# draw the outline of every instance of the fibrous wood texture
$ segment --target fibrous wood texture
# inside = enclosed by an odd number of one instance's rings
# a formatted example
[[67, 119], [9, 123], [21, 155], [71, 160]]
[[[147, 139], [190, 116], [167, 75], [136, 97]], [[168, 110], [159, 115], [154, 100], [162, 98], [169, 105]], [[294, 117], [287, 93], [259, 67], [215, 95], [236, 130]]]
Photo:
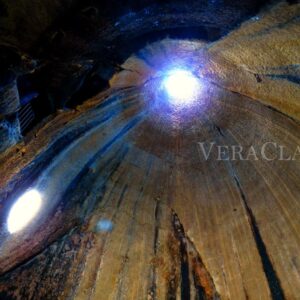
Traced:
[[[274, 61], [272, 75], [256, 73], [258, 66], [268, 68], [268, 50], [264, 50], [265, 56], [253, 58], [256, 65], [252, 64], [251, 42], [241, 35], [249, 26], [253, 26], [253, 38], [259, 40], [262, 33], [254, 30], [258, 25], [248, 23], [222, 40], [209, 46], [202, 42], [165, 40], [147, 47], [129, 59], [123, 66], [124, 70], [111, 79], [111, 88], [74, 110], [60, 113], [35, 130], [25, 146], [12, 149], [1, 161], [1, 197], [2, 219], [0, 271], [0, 298], [25, 299], [299, 299], [300, 291], [299, 231], [300, 227], [299, 209], [300, 179], [299, 151], [300, 135], [296, 99], [299, 95], [299, 85], [279, 76]], [[195, 102], [185, 107], [173, 106], [163, 100], [159, 88], [165, 66], [174, 61], [189, 66], [201, 79], [201, 92]], [[44, 198], [41, 212], [26, 229], [14, 235], [5, 233], [5, 218], [14, 199], [29, 187], [39, 188]], [[209, 159], [205, 160], [198, 147], [201, 142], [227, 146], [241, 145], [246, 149], [252, 146], [259, 151], [266, 143], [275, 143], [284, 147], [286, 156], [292, 155], [295, 160], [279, 160], [276, 147], [267, 147], [268, 160], [262, 158], [245, 160], [218, 160], [217, 148], [213, 148]], [[268, 14], [260, 21], [269, 28], [268, 35], [279, 26]], [[282, 103], [276, 100], [279, 95], [272, 89], [274, 73], [277, 85], [282, 86]], [[292, 16], [288, 6], [276, 6], [274, 10]], [[232, 39], [241, 46], [229, 51]], [[289, 64], [297, 65], [291, 56]], [[208, 64], [200, 65], [209, 56]], [[240, 71], [243, 81], [238, 82]], [[289, 36], [295, 37], [293, 28]], [[248, 55], [241, 49], [248, 49]], [[280, 59], [277, 66], [283, 66]]]

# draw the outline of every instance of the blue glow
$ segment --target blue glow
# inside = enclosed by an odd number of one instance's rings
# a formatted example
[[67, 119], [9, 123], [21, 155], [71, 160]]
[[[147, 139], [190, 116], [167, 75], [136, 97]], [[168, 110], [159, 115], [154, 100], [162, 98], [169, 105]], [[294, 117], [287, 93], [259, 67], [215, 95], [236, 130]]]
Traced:
[[107, 232], [112, 231], [113, 227], [113, 223], [110, 220], [106, 219], [102, 219], [104, 220], [101, 220], [97, 223], [96, 227], [96, 231], [99, 232], [99, 231], [102, 232]]
[[198, 98], [200, 90], [200, 84], [199, 79], [190, 72], [186, 70], [176, 69], [169, 72], [163, 82], [163, 85], [168, 95], [170, 102], [177, 105], [190, 103], [194, 101]]

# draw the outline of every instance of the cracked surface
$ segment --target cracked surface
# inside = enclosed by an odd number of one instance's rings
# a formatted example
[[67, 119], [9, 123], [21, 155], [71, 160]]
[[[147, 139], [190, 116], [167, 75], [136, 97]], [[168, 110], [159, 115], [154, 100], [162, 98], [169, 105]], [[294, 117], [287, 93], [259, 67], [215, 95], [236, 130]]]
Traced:
[[[1, 296], [19, 299], [63, 299], [67, 298], [82, 299], [175, 299], [179, 298], [214, 299], [270, 299], [271, 295], [291, 299], [296, 298], [300, 289], [298, 278], [298, 242], [297, 231], [300, 225], [297, 214], [299, 189], [299, 164], [294, 162], [264, 161], [235, 162], [230, 168], [226, 162], [214, 160], [202, 161], [196, 144], [200, 141], [216, 141], [220, 144], [251, 143], [257, 146], [266, 141], [282, 142], [291, 150], [300, 142], [298, 123], [248, 98], [207, 83], [202, 97], [210, 101], [215, 110], [204, 110], [196, 104], [191, 110], [188, 119], [179, 111], [173, 111], [172, 118], [160, 113], [160, 104], [147, 105], [147, 93], [140, 87], [112, 90], [92, 100], [76, 112], [65, 112], [53, 118], [27, 145], [22, 160], [30, 159], [33, 149], [40, 148], [40, 154], [34, 158], [35, 164], [26, 166], [19, 176], [10, 177], [10, 184], [1, 189], [8, 200], [3, 202], [4, 209], [17, 185], [20, 190], [27, 187], [24, 178], [34, 182], [51, 168], [52, 188], [64, 195], [51, 210], [46, 209], [41, 217], [20, 237], [12, 239], [3, 236], [0, 286]], [[111, 232], [100, 232], [95, 229], [98, 221], [108, 219], [114, 224]], [[69, 186], [58, 184], [61, 177], [66, 183], [66, 175], [71, 180]], [[76, 161], [72, 151], [79, 151], [81, 162]], [[56, 144], [62, 137], [66, 144], [60, 149]], [[67, 119], [69, 124], [60, 131], [54, 128], [64, 126]], [[54, 157], [62, 154], [62, 162]], [[285, 239], [284, 247], [280, 246], [284, 235]], [[8, 160], [14, 174], [13, 164]], [[73, 144], [77, 140], [81, 146]], [[65, 217], [59, 222], [60, 215]]]
[[[275, 77], [284, 86], [291, 83], [281, 76], [298, 72], [296, 67], [280, 68], [273, 67], [263, 74], [249, 61], [244, 60], [242, 76], [246, 84], [239, 90], [233, 74], [241, 64], [234, 51], [223, 51], [223, 59], [212, 61], [217, 57], [212, 54], [209, 67], [198, 68], [207, 53], [216, 51], [218, 44], [225, 44], [225, 50], [236, 33], [241, 48], [245, 40], [239, 32], [247, 29], [247, 24], [223, 40], [208, 46], [205, 42], [166, 40], [149, 46], [132, 56], [121, 66], [122, 70], [110, 80], [111, 88], [73, 110], [57, 113], [29, 135], [25, 143], [12, 149], [1, 158], [1, 222], [0, 299], [231, 299], [298, 299], [300, 294], [299, 219], [300, 172], [299, 155], [295, 161], [218, 161], [215, 147], [208, 161], [199, 155], [198, 142], [215, 142], [219, 145], [236, 145], [261, 147], [265, 142], [274, 142], [285, 146], [288, 153], [294, 153], [300, 142], [300, 136], [297, 106], [294, 114], [287, 106], [278, 106], [273, 93], [267, 99], [261, 96], [273, 86], [265, 82], [266, 73]], [[183, 110], [173, 109], [162, 103], [155, 87], [162, 75], [157, 70], [168, 53], [192, 66], [204, 83], [200, 101]], [[30, 186], [37, 184], [44, 183], [45, 206], [41, 214], [22, 234], [11, 237], [4, 231], [4, 221], [12, 200]], [[99, 220], [110, 220], [113, 226], [112, 230], [100, 231], [97, 226]], [[289, 89], [285, 89], [293, 103], [299, 93], [297, 83]], [[230, 87], [219, 78], [232, 78]], [[262, 32], [258, 23], [259, 34], [268, 34], [269, 30]], [[267, 155], [276, 155], [271, 147]], [[213, 78], [207, 75], [207, 70], [214, 74]], [[257, 94], [256, 84], [261, 85]]]

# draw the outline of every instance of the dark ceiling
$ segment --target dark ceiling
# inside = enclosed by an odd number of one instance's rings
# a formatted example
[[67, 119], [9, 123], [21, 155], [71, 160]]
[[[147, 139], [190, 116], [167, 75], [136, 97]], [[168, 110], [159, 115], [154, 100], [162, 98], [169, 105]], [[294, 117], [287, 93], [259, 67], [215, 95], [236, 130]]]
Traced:
[[[119, 69], [122, 62], [133, 52], [150, 42], [167, 37], [193, 38], [213, 41], [220, 38], [244, 21], [254, 15], [271, 1], [263, 0], [217, 0], [195, 1], [161, 1], [157, 0], [139, 1], [101, 1], [91, 0], [87, 1], [69, 0], [58, 1], [48, 0], [39, 1], [23, 0], [14, 1], [0, 0], [0, 83], [2, 87], [16, 81], [20, 96], [20, 107], [30, 102], [35, 116], [35, 122], [31, 121], [31, 127], [42, 119], [59, 108], [72, 107], [97, 93], [107, 86], [109, 79], [115, 71]], [[23, 133], [30, 128], [23, 128]]]

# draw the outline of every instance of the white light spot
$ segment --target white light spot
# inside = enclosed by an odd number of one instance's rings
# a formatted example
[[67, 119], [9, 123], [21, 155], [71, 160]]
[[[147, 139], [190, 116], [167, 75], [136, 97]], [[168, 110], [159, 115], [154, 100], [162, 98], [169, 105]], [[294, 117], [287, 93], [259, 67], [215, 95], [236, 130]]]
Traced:
[[7, 228], [10, 233], [14, 233], [22, 229], [34, 218], [40, 209], [42, 203], [42, 199], [40, 193], [36, 190], [29, 190], [20, 197], [12, 207], [9, 213], [7, 223]]
[[169, 96], [171, 101], [177, 104], [183, 103], [187, 103], [191, 102], [195, 100], [199, 94], [200, 85], [199, 81], [192, 73], [185, 70], [175, 70], [170, 72], [167, 77], [164, 81], [164, 86]]

